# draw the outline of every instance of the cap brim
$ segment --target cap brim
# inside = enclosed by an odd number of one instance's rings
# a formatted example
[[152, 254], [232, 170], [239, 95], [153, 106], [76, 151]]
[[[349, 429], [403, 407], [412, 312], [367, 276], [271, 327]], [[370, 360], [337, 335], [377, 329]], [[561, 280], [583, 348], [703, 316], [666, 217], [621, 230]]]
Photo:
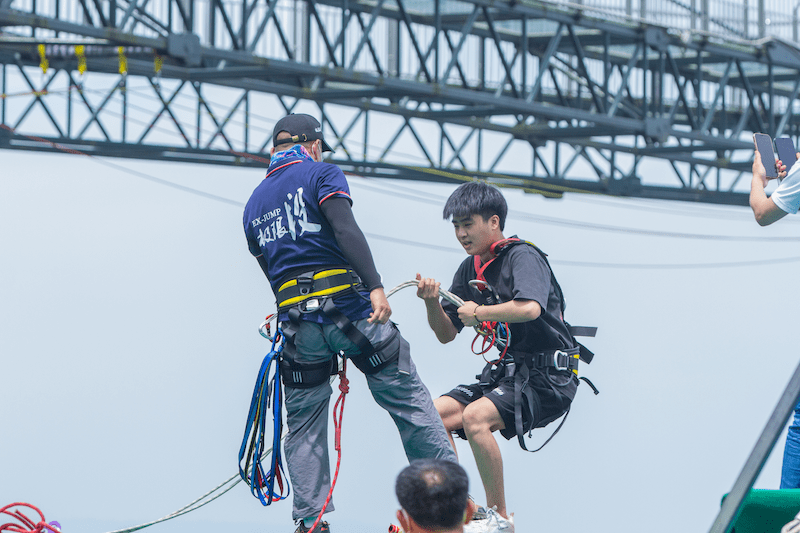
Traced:
[[328, 145], [324, 139], [320, 139], [321, 141], [322, 147], [322, 151], [325, 152], [330, 152], [334, 153], [334, 150]]

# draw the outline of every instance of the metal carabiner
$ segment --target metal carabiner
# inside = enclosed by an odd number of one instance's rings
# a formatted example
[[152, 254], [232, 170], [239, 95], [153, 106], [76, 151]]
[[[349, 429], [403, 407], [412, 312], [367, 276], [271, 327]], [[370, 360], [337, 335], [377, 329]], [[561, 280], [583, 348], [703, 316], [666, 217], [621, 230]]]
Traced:
[[[567, 371], [569, 368], [569, 355], [561, 350], [556, 350], [553, 355], [553, 361], [555, 369], [561, 371]], [[566, 363], [563, 367], [559, 365], [558, 360], [559, 356], [563, 356], [568, 359]]]
[[[277, 313], [274, 313], [267, 316], [264, 321], [259, 327], [259, 333], [265, 338], [273, 342], [274, 342], [275, 338], [271, 333], [271, 329], [270, 324], [273, 320], [277, 323]], [[277, 333], [277, 327], [276, 330]]]

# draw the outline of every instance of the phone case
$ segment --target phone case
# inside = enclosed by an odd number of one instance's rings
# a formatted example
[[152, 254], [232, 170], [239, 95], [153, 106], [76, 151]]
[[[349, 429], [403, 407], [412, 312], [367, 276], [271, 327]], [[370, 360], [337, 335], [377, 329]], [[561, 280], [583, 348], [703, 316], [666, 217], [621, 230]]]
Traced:
[[761, 133], [755, 133], [754, 136], [757, 148], [761, 156], [762, 162], [766, 170], [766, 176], [772, 178], [777, 178], [776, 160], [773, 149], [773, 145], [771, 137], [769, 135]]
[[786, 167], [786, 171], [788, 172], [796, 162], [796, 151], [792, 139], [788, 137], [774, 139], [774, 142], [777, 152], [778, 157]]

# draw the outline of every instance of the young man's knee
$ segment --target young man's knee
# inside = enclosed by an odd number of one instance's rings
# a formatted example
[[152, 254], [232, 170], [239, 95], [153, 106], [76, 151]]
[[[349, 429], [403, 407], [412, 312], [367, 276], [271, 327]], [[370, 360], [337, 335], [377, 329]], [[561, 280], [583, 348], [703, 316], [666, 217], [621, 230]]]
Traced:
[[486, 431], [493, 431], [492, 425], [495, 425], [496, 411], [492, 405], [488, 406], [476, 404], [470, 404], [464, 411], [462, 417], [463, 428], [467, 436], [474, 435]]
[[461, 405], [455, 400], [447, 396], [442, 396], [434, 400], [434, 405], [448, 433], [462, 428], [462, 409], [460, 409]]

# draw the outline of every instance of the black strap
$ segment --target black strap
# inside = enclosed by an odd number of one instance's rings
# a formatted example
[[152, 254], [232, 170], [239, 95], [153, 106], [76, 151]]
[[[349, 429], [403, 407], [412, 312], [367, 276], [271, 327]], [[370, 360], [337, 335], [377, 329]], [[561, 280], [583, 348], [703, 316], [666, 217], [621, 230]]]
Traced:
[[593, 352], [580, 343], [577, 343], [579, 348], [580, 360], [588, 364], [593, 360], [594, 354]]
[[578, 326], [574, 326], [567, 324], [569, 331], [572, 336], [595, 337], [598, 327]]
[[[527, 365], [521, 365], [516, 374], [514, 382], [514, 405], [515, 431], [518, 437], [520, 447], [524, 450], [528, 451], [523, 438], [525, 432], [523, 422], [524, 418], [523, 413], [523, 407], [526, 409], [530, 420], [534, 421], [539, 407], [538, 395], [534, 390], [530, 396], [523, 394], [523, 389], [527, 386], [530, 376], [530, 371]], [[527, 403], [523, 406], [523, 400]]]
[[322, 306], [322, 311], [347, 337], [351, 341], [358, 346], [360, 353], [362, 357], [368, 357], [375, 353], [375, 348], [361, 331], [357, 329], [353, 323], [337, 308], [331, 298], [326, 298]]
[[280, 372], [285, 386], [291, 388], [310, 388], [318, 386], [326, 382], [330, 376], [336, 374], [338, 370], [337, 359], [335, 355], [329, 360], [324, 362], [313, 364], [298, 363], [288, 357], [284, 354], [280, 362]]
[[585, 377], [580, 377], [579, 380], [582, 380], [586, 382], [590, 387], [593, 391], [595, 395], [599, 395], [599, 391], [589, 379]]
[[[531, 387], [526, 387], [530, 378], [530, 371], [527, 365], [519, 365], [514, 381], [515, 385], [514, 395], [515, 411], [514, 415], [515, 419], [515, 429], [520, 447], [525, 451], [534, 453], [539, 451], [552, 440], [559, 431], [566, 420], [571, 408], [571, 404], [566, 410], [559, 425], [556, 429], [541, 446], [534, 450], [529, 450], [526, 445], [524, 439], [525, 430], [523, 422], [525, 413], [527, 413], [531, 422], [531, 428], [529, 433], [536, 427], [536, 423], [541, 417], [540, 399], [538, 393]], [[557, 394], [559, 394], [548, 378], [548, 383], [551, 388]]]

